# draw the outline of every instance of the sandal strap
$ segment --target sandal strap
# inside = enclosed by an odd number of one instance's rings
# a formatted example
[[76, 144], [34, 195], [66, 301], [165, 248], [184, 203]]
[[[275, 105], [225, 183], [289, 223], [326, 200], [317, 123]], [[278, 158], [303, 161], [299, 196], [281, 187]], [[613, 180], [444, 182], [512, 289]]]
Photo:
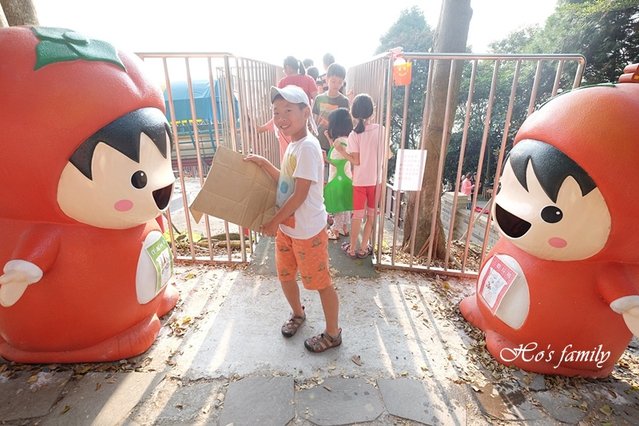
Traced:
[[356, 259], [357, 257], [357, 252], [352, 252], [351, 254], [351, 246], [349, 242], [343, 242], [341, 246], [341, 250], [348, 256], [353, 259]]
[[296, 325], [298, 326], [305, 320], [305, 316], [301, 317], [297, 316], [293, 316], [287, 320], [286, 324]]
[[306, 315], [302, 316], [296, 316], [292, 313], [290, 317], [282, 326], [281, 329], [282, 334], [287, 337], [292, 337], [297, 331], [306, 319]]
[[322, 333], [318, 335], [314, 336], [310, 338], [305, 341], [305, 346], [309, 351], [314, 352], [322, 352], [326, 350], [340, 345], [342, 341], [341, 336], [341, 328], [339, 333], [336, 337], [332, 337], [327, 333]]

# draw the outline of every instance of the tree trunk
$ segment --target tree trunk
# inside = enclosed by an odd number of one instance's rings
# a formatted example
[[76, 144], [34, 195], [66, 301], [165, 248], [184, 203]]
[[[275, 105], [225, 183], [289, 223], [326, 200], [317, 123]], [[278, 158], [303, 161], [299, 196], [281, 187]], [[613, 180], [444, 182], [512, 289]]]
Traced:
[[[432, 255], [437, 258], [444, 258], [446, 250], [443, 228], [441, 223], [439, 206], [435, 218], [434, 235], [431, 235], [433, 211], [436, 205], [437, 197], [441, 197], [441, 183], [437, 179], [439, 165], [441, 156], [447, 154], [440, 151], [444, 132], [451, 133], [462, 67], [458, 67], [452, 81], [453, 86], [452, 101], [449, 107], [450, 120], [446, 129], [444, 127], [451, 65], [451, 61], [435, 61], [432, 71], [433, 76], [431, 92], [426, 107], [428, 114], [424, 119], [424, 125], [422, 133], [422, 144], [428, 152], [425, 172], [420, 193], [411, 192], [408, 201], [403, 245], [405, 250], [412, 246], [411, 238], [413, 229], [414, 210], [419, 198], [418, 212], [414, 244], [416, 255], [426, 254], [428, 245], [432, 240], [434, 245]], [[438, 27], [435, 37], [434, 53], [452, 53], [465, 52], [472, 10], [470, 6], [470, 0], [443, 0]]]
[[0, 5], [6, 19], [7, 25], [3, 25], [2, 15], [0, 17], [0, 27], [4, 26], [32, 25], [39, 25], [36, 10], [31, 0], [0, 0]]

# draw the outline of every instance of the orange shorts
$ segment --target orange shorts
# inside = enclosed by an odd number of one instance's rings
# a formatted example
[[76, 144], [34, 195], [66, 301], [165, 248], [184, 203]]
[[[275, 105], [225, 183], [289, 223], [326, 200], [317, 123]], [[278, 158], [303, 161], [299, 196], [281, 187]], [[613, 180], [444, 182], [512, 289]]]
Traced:
[[276, 266], [278, 277], [281, 282], [285, 282], [296, 281], [298, 271], [299, 271], [304, 288], [311, 290], [320, 290], [332, 285], [329, 269], [328, 244], [328, 234], [324, 228], [317, 235], [305, 240], [291, 238], [278, 229], [275, 242], [275, 252]]

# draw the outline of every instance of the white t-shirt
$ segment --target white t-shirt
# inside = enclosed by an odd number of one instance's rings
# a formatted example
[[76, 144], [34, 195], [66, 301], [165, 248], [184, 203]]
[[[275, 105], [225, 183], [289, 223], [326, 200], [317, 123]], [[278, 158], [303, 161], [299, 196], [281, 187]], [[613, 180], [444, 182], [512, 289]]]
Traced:
[[326, 226], [327, 214], [324, 204], [323, 194], [324, 180], [324, 163], [321, 148], [316, 137], [308, 135], [302, 139], [289, 144], [284, 155], [281, 166], [276, 198], [276, 204], [279, 209], [294, 192], [295, 184], [295, 178], [301, 178], [312, 181], [308, 194], [302, 205], [294, 212], [295, 228], [280, 224], [280, 230], [291, 238], [300, 239], [307, 239], [316, 235]]
[[378, 124], [366, 124], [364, 132], [359, 134], [353, 131], [349, 134], [348, 141], [348, 152], [359, 152], [359, 165], [353, 165], [353, 186], [374, 186], [382, 182], [381, 169], [382, 171], [382, 162], [386, 160], [386, 148], [383, 143], [384, 139], [384, 127]]

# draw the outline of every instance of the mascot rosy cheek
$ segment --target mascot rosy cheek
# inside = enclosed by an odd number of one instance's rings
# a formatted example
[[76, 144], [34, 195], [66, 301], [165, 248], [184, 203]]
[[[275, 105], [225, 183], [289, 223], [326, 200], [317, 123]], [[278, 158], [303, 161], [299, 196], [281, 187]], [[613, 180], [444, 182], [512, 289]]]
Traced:
[[637, 249], [639, 198], [637, 194], [639, 147], [639, 83], [635, 65], [619, 83], [580, 88], [554, 98], [529, 117], [520, 128], [503, 170], [492, 214], [502, 236], [482, 266], [476, 294], [463, 300], [460, 307], [463, 316], [486, 333], [487, 348], [499, 362], [533, 372], [571, 376], [603, 377], [608, 375], [634, 335], [639, 335], [639, 253]]
[[108, 361], [134, 356], [147, 350], [155, 339], [160, 327], [159, 318], [175, 306], [178, 294], [168, 283], [172, 273], [172, 255], [155, 219], [169, 205], [174, 179], [170, 160], [171, 134], [165, 117], [163, 95], [142, 73], [142, 63], [136, 56], [115, 50], [109, 43], [87, 39], [70, 30], [39, 27], [11, 27], [0, 29], [0, 90], [3, 107], [0, 113], [0, 200], [0, 228], [3, 238], [0, 251], [0, 356], [13, 361], [31, 363]]

